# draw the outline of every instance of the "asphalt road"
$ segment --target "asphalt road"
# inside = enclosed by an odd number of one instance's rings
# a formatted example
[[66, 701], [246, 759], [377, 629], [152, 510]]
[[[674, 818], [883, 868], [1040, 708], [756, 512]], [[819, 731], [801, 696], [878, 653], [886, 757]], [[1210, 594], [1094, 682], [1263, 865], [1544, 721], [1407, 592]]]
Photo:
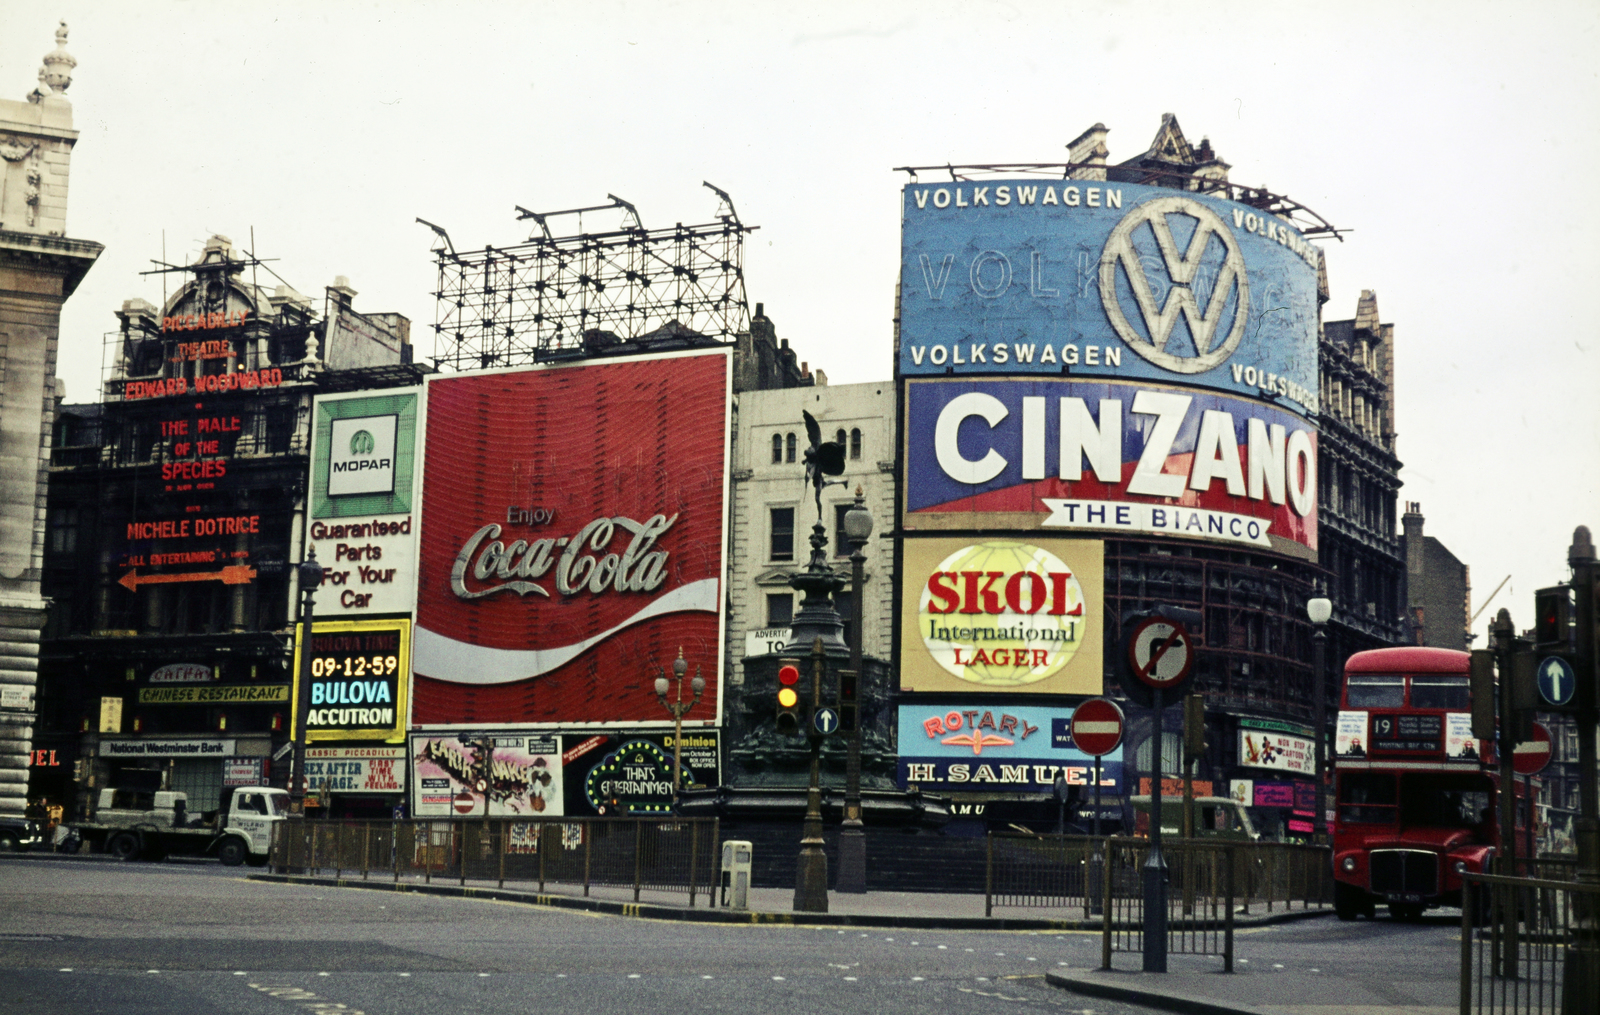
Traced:
[[649, 1013], [675, 1010], [793, 1015], [820, 1013], [991, 1015], [1029, 1011], [1126, 1015], [1146, 1009], [1078, 997], [1044, 985], [1042, 973], [1058, 962], [1084, 967], [1098, 960], [1099, 937], [1091, 934], [912, 931], [692, 924], [598, 915], [488, 901], [256, 883], [214, 863], [115, 863], [97, 859], [5, 858], [0, 867], [0, 1013], [143, 1015], [327, 1015], [448, 1015], [545, 1012]]

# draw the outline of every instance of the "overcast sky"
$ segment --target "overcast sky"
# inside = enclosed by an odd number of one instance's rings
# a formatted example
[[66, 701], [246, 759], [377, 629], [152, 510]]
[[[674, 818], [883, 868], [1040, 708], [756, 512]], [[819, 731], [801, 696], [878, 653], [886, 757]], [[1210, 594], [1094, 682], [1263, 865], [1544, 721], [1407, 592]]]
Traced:
[[72, 163], [68, 234], [108, 248], [63, 312], [60, 371], [72, 402], [97, 398], [102, 340], [124, 298], [162, 299], [160, 276], [139, 277], [159, 257], [190, 261], [212, 232], [249, 244], [298, 290], [318, 297], [337, 273], [350, 276], [360, 309], [406, 313], [425, 356], [433, 322], [431, 238], [416, 216], [445, 225], [460, 250], [525, 240], [512, 205], [547, 210], [602, 203], [609, 191], [636, 204], [647, 227], [709, 220], [717, 204], [702, 179], [729, 190], [745, 223], [761, 226], [745, 249], [748, 290], [799, 352], [837, 384], [890, 378], [893, 289], [898, 270], [899, 164], [1064, 160], [1064, 144], [1096, 121], [1107, 124], [1113, 162], [1142, 153], [1168, 111], [1194, 143], [1206, 135], [1238, 181], [1289, 195], [1351, 233], [1326, 247], [1333, 295], [1324, 319], [1351, 318], [1361, 289], [1375, 289], [1383, 321], [1396, 324], [1401, 501], [1421, 501], [1429, 531], [1472, 567], [1475, 610], [1507, 573], [1513, 580], [1473, 629], [1507, 605], [1520, 627], [1531, 626], [1533, 589], [1561, 579], [1573, 526], [1600, 528], [1600, 243], [1594, 167], [1600, 163], [1600, 6], [1591, 2], [1091, 3], [1048, 2], [574, 3], [133, 3], [0, 0], [0, 92], [21, 99], [64, 17], [78, 66], [69, 93], [81, 135]]

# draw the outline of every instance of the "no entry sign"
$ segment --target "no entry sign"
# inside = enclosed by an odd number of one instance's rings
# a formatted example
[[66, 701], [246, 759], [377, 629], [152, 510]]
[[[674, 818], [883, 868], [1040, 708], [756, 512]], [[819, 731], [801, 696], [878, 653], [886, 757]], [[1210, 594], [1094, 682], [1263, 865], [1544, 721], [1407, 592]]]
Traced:
[[463, 815], [471, 813], [476, 808], [476, 801], [474, 796], [466, 790], [462, 790], [453, 797], [453, 805], [456, 812]]
[[1533, 722], [1531, 740], [1517, 743], [1513, 749], [1513, 768], [1516, 773], [1522, 775], [1532, 775], [1541, 772], [1550, 762], [1552, 750], [1551, 737], [1547, 728], [1541, 723]]
[[1123, 714], [1119, 706], [1106, 698], [1093, 698], [1079, 705], [1072, 715], [1069, 728], [1074, 747], [1086, 754], [1098, 757], [1112, 752], [1120, 745], [1125, 727]]

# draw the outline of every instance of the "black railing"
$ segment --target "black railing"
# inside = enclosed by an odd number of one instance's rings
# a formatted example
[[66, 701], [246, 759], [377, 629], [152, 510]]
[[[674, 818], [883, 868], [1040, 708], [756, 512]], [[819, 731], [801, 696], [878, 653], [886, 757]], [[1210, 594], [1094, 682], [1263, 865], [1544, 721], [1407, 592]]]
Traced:
[[[1545, 1013], [1571, 1015], [1594, 1012], [1600, 1004], [1600, 885], [1568, 881], [1463, 873], [1459, 998], [1461, 1015], [1473, 1013]], [[1565, 874], [1567, 863], [1553, 864]]]
[[279, 872], [380, 877], [449, 881], [535, 884], [541, 893], [551, 884], [581, 890], [586, 897], [594, 886], [631, 888], [634, 902], [644, 890], [688, 894], [691, 907], [703, 892], [710, 899], [718, 861], [719, 822], [715, 819], [649, 818], [557, 818], [551, 819], [431, 820], [322, 822], [277, 822], [269, 863]]

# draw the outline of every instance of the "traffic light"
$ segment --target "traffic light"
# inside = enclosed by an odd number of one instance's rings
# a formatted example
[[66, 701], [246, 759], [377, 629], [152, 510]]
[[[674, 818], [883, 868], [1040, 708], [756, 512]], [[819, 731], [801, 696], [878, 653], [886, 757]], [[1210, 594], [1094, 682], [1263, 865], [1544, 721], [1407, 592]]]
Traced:
[[1483, 742], [1493, 742], [1496, 738], [1496, 692], [1493, 650], [1479, 649], [1470, 651], [1471, 724], [1473, 737]]
[[856, 671], [843, 669], [838, 671], [839, 680], [838, 693], [838, 710], [840, 714], [840, 732], [849, 733], [856, 730], [858, 719], [858, 676]]
[[1536, 616], [1534, 638], [1536, 650], [1544, 653], [1568, 651], [1571, 647], [1572, 631], [1572, 589], [1565, 584], [1538, 590], [1535, 594]]
[[1186, 695], [1184, 700], [1183, 727], [1183, 739], [1185, 760], [1199, 760], [1204, 757], [1206, 750], [1204, 697], [1198, 694]]
[[799, 734], [801, 726], [800, 704], [797, 684], [800, 678], [799, 659], [784, 658], [779, 660], [777, 699], [776, 727], [779, 734], [791, 736]]

